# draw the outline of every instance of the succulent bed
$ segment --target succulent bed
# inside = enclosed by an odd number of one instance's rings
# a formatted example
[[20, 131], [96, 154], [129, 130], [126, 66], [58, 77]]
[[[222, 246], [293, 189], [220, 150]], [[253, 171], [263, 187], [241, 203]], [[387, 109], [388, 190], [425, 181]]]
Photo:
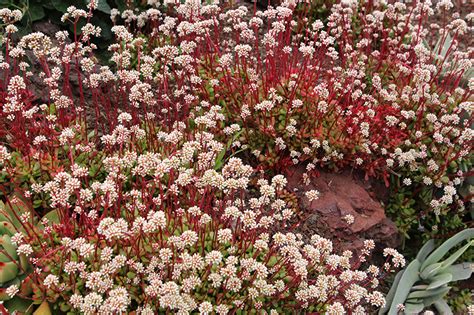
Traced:
[[[452, 1], [321, 1], [248, 4], [189, 1], [89, 1], [69, 6], [57, 1], [32, 1], [22, 6], [1, 0], [0, 111], [0, 298], [1, 314], [198, 314], [361, 314], [474, 313], [468, 289], [473, 269], [472, 151], [474, 92], [472, 36], [474, 13], [456, 13]], [[322, 173], [361, 177], [383, 189], [382, 207], [403, 241], [394, 249], [382, 241], [366, 238], [352, 251], [340, 247], [338, 237], [314, 228], [310, 236], [298, 230], [311, 206], [326, 196], [312, 185]], [[31, 31], [29, 22], [43, 19], [46, 11], [60, 28], [54, 35]], [[338, 205], [343, 229], [361, 221]], [[295, 188], [293, 169], [303, 170]]]

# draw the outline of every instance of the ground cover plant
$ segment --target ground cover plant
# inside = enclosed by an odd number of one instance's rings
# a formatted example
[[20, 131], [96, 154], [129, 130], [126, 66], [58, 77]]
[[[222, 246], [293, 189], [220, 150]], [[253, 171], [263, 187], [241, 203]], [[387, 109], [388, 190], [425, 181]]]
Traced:
[[[115, 57], [129, 56], [132, 68], [147, 52], [162, 59], [152, 65], [159, 67], [173, 66], [175, 55], [193, 56], [194, 61], [189, 61], [195, 69], [188, 79], [180, 72], [171, 71], [164, 79], [166, 85], [177, 81], [180, 89], [186, 89], [188, 84], [195, 95], [189, 96], [184, 92], [176, 98], [182, 116], [202, 102], [223, 106], [228, 128], [237, 122], [242, 131], [230, 145], [236, 151], [243, 150], [257, 156], [259, 167], [275, 172], [281, 171], [290, 164], [302, 161], [315, 166], [339, 169], [349, 167], [363, 170], [369, 176], [378, 176], [391, 186], [392, 195], [387, 211], [393, 215], [405, 236], [420, 228], [431, 231], [431, 227], [453, 229], [462, 228], [465, 202], [469, 200], [469, 191], [458, 194], [457, 189], [471, 173], [472, 159], [470, 148], [472, 134], [470, 108], [472, 92], [469, 87], [472, 72], [470, 47], [458, 47], [469, 31], [469, 25], [462, 19], [443, 20], [442, 25], [431, 23], [430, 16], [435, 13], [428, 2], [410, 6], [399, 3], [386, 7], [355, 3], [335, 6], [324, 21], [313, 19], [309, 9], [274, 9], [254, 13], [246, 7], [229, 10], [219, 20], [219, 26], [209, 25], [208, 12], [195, 16], [190, 13], [191, 24], [183, 23], [180, 30], [174, 17], [165, 18], [173, 28], [162, 32], [156, 31], [154, 10], [150, 22], [143, 24], [143, 15], [123, 14], [129, 29], [146, 35], [144, 45], [138, 48], [132, 45], [117, 52]], [[437, 14], [449, 14], [451, 7], [448, 3], [436, 6]], [[193, 43], [205, 41], [206, 45], [193, 47]], [[438, 32], [438, 37], [427, 36], [431, 32]], [[438, 226], [440, 215], [446, 223]], [[472, 14], [465, 18], [471, 24]]]
[[[472, 218], [469, 211], [472, 158], [472, 49], [468, 40], [474, 15], [453, 15], [451, 1], [402, 3], [337, 1], [320, 10], [310, 4], [287, 1], [260, 11], [255, 4], [243, 6], [195, 1], [148, 1], [149, 8], [142, 11], [110, 9], [115, 42], [107, 48], [112, 56], [107, 64], [94, 57], [102, 29], [92, 23], [99, 1], [88, 1], [86, 7], [69, 6], [61, 19], [70, 28], [50, 36], [38, 32], [16, 37], [21, 10], [0, 9], [4, 32], [0, 60], [0, 231], [0, 295], [2, 312], [112, 314], [198, 313], [209, 314], [314, 312], [332, 314], [368, 314], [386, 306], [392, 315], [408, 309], [403, 304], [410, 296], [420, 311], [433, 305], [445, 305], [447, 275], [436, 272], [461, 258], [472, 268]], [[390, 193], [384, 207], [412, 248], [405, 253], [413, 259], [424, 241], [434, 236], [439, 244], [461, 230], [468, 243], [458, 251], [457, 242], [439, 247], [452, 254], [448, 265], [436, 265], [442, 256], [429, 262], [438, 268], [422, 281], [444, 280], [431, 303], [417, 303], [431, 289], [416, 287], [393, 285], [396, 304], [385, 303], [384, 293], [393, 280], [392, 273], [405, 267], [405, 258], [394, 248], [383, 248], [377, 261], [370, 256], [376, 245], [373, 240], [365, 240], [363, 252], [339, 251], [330, 240], [316, 234], [308, 240], [293, 232], [295, 205], [285, 197], [289, 165], [303, 165], [307, 182], [322, 169], [335, 171], [349, 168], [363, 172], [366, 177], [382, 181]], [[308, 200], [317, 200], [321, 192], [306, 189], [302, 182], [301, 189]], [[435, 241], [429, 241], [422, 251], [434, 251]], [[402, 274], [413, 274], [411, 263]]]

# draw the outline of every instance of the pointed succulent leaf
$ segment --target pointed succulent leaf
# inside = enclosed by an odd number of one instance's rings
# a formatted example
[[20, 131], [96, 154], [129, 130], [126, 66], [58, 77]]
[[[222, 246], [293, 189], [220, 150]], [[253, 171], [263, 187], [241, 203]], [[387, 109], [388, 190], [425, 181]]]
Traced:
[[18, 267], [16, 263], [17, 262], [8, 262], [6, 263], [0, 263], [0, 285], [2, 285], [7, 282], [13, 279], [17, 276], [18, 272]]
[[439, 247], [430, 254], [422, 264], [420, 270], [422, 271], [429, 266], [437, 262], [451, 250], [455, 246], [464, 240], [469, 239], [474, 237], [474, 228], [470, 228], [462, 231], [458, 233], [446, 241]]
[[17, 296], [14, 297], [14, 298], [7, 301], [4, 304], [8, 311], [13, 314], [16, 310], [17, 314], [18, 312], [25, 313], [30, 309], [32, 305], [32, 301], [30, 300], [21, 298]]
[[0, 262], [9, 262], [13, 260], [7, 255], [1, 252], [0, 253]]
[[28, 259], [24, 254], [20, 254], [22, 255], [19, 255], [20, 264], [22, 271], [29, 272], [27, 271], [31, 271], [31, 266], [28, 261]]
[[8, 200], [15, 200], [15, 203], [10, 202], [3, 205], [4, 206], [0, 209], [2, 214], [6, 217], [9, 222], [14, 226], [16, 230], [24, 230], [22, 222], [20, 222], [19, 217], [26, 212], [30, 210], [28, 206], [21, 195], [17, 194], [13, 194]]
[[47, 213], [43, 218], [47, 218], [49, 222], [57, 224], [60, 222], [58, 210], [56, 209]]
[[446, 284], [451, 281], [453, 277], [451, 273], [442, 273], [430, 279], [431, 282], [428, 287], [427, 290], [430, 290], [438, 288]]
[[448, 258], [442, 262], [442, 268], [443, 270], [450, 266], [461, 256], [462, 256], [467, 249], [474, 244], [474, 239], [467, 243], [467, 244], [459, 249]]
[[[441, 42], [443, 38], [443, 36], [440, 36], [436, 42], [435, 46], [433, 47], [433, 51], [435, 54], [439, 54], [439, 51], [441, 47]], [[427, 41], [426, 43], [427, 47], [430, 47], [427, 45], [429, 45]]]
[[471, 268], [472, 263], [466, 262], [467, 263], [462, 263], [454, 265], [452, 265], [446, 268], [445, 272], [448, 272], [452, 274], [452, 280], [450, 281], [456, 281], [469, 279], [471, 277], [473, 270], [472, 266]]
[[415, 258], [407, 267], [401, 278], [399, 282], [393, 299], [388, 313], [390, 315], [394, 315], [398, 314], [397, 306], [404, 303], [409, 293], [410, 289], [419, 279], [419, 270], [421, 263]]
[[11, 237], [7, 235], [3, 235], [0, 239], [0, 249], [2, 250], [2, 254], [6, 256], [7, 257], [12, 257], [5, 262], [8, 262], [14, 260], [16, 260], [18, 257], [16, 250], [16, 246], [11, 243]]
[[464, 74], [464, 78], [468, 80], [474, 76], [474, 67], [470, 67], [470, 68], [466, 70]]
[[414, 304], [423, 303], [423, 300], [420, 298], [407, 298], [407, 301], [406, 299], [405, 303], [409, 303]]
[[380, 309], [378, 314], [381, 315], [386, 313], [390, 308], [393, 299], [397, 290], [398, 285], [403, 274], [404, 274], [405, 270], [400, 270], [397, 274], [394, 279], [394, 281], [388, 293], [385, 298], [386, 303], [384, 307]]
[[[448, 32], [445, 39], [442, 35], [440, 38], [439, 38], [433, 50], [436, 54], [438, 54], [443, 58], [445, 58], [450, 46], [451, 46], [453, 39]], [[443, 46], [441, 48], [441, 42], [444, 38]]]
[[428, 286], [427, 284], [424, 284], [420, 285], [416, 285], [411, 288], [412, 293], [414, 291], [425, 290], [429, 287]]
[[9, 221], [9, 220], [6, 214], [5, 215], [4, 207], [5, 207], [3, 203], [3, 202], [0, 201], [0, 221]]
[[4, 287], [1, 287], [0, 290], [0, 301], [6, 301], [10, 299], [10, 296], [6, 293], [6, 289], [8, 288]]
[[442, 263], [434, 263], [434, 264], [429, 266], [423, 270], [420, 274], [421, 279], [428, 279], [436, 275], [441, 268], [442, 267]]
[[24, 296], [29, 296], [33, 291], [33, 281], [31, 278], [31, 276], [27, 276], [21, 283], [20, 288], [20, 293]]
[[442, 292], [439, 294], [424, 298], [423, 301], [425, 307], [429, 307], [433, 305], [432, 304], [440, 300], [443, 300], [444, 296], [447, 294], [443, 292]]
[[0, 235], [4, 235], [5, 234], [11, 236], [15, 234], [16, 233], [16, 229], [15, 228], [10, 222], [6, 221], [1, 221], [0, 224]]
[[408, 295], [407, 299], [418, 299], [427, 298], [431, 296], [435, 296], [441, 294], [445, 294], [450, 291], [450, 287], [442, 287], [440, 288], [439, 288], [431, 290], [426, 290], [413, 292]]
[[403, 305], [405, 305], [405, 309], [404, 313], [407, 314], [418, 314], [422, 312], [424, 308], [424, 304], [422, 303], [408, 303], [408, 302]]
[[34, 315], [50, 315], [52, 314], [48, 302], [44, 301], [33, 314]]
[[421, 263], [423, 263], [429, 254], [433, 251], [435, 247], [435, 243], [434, 240], [431, 239], [423, 245], [423, 246], [418, 253], [416, 257]]
[[439, 300], [433, 303], [436, 308], [439, 312], [439, 314], [448, 315], [453, 315], [453, 313], [446, 301], [442, 299], [439, 299]]

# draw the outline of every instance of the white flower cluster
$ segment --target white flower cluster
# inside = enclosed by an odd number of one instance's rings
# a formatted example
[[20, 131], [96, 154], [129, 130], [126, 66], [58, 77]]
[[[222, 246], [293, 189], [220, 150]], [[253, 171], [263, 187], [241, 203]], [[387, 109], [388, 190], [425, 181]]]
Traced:
[[[141, 314], [151, 314], [168, 311], [182, 313], [193, 312], [227, 314], [237, 309], [272, 309], [273, 301], [283, 295], [295, 296], [294, 303], [308, 309], [315, 305], [323, 306], [335, 298], [346, 301], [342, 309], [363, 313], [368, 305], [381, 306], [384, 302], [382, 294], [364, 287], [368, 282], [373, 289], [378, 285], [379, 272], [372, 267], [366, 270], [357, 270], [352, 261], [352, 253], [346, 251], [341, 255], [334, 253], [331, 241], [316, 235], [307, 243], [301, 240], [303, 236], [291, 233], [271, 232], [272, 227], [283, 225], [291, 219], [294, 210], [280, 197], [288, 181], [281, 175], [274, 176], [271, 181], [256, 177], [253, 168], [234, 157], [229, 158], [219, 171], [215, 169], [216, 155], [224, 147], [214, 139], [211, 126], [192, 136], [185, 132], [186, 126], [176, 124], [174, 129], [189, 136], [185, 140], [181, 135], [172, 141], [166, 141], [170, 135], [159, 131], [153, 138], [166, 150], [159, 153], [125, 151], [123, 147], [114, 145], [98, 160], [93, 159], [71, 166], [72, 175], [62, 171], [55, 175], [53, 180], [35, 186], [35, 191], [49, 193], [52, 205], [65, 213], [73, 207], [75, 222], [85, 222], [75, 227], [82, 230], [81, 234], [73, 237], [62, 237], [60, 245], [50, 238], [41, 239], [38, 246], [44, 242], [53, 248], [61, 248], [59, 268], [46, 272], [39, 272], [43, 285], [55, 294], [62, 296], [71, 307], [84, 314], [108, 314], [135, 311]], [[35, 249], [20, 238], [14, 237], [21, 245], [17, 248], [20, 254], [31, 255]], [[103, 170], [103, 181], [93, 181], [89, 171], [98, 167]], [[48, 262], [36, 258], [32, 262], [37, 270], [44, 270]], [[133, 120], [128, 113], [118, 114], [120, 123], [126, 124]], [[51, 233], [54, 227], [43, 221], [47, 227], [41, 233]], [[248, 195], [250, 184], [258, 190], [257, 194]], [[12, 286], [7, 292], [14, 296], [18, 288]], [[359, 259], [363, 260], [370, 253], [371, 247]], [[222, 298], [221, 292], [225, 292], [231, 298]], [[341, 309], [338, 305], [332, 304], [331, 309]], [[314, 190], [310, 195], [319, 196]], [[251, 184], [254, 177], [257, 183]]]
[[[76, 42], [69, 42], [65, 32], [58, 32], [53, 40], [40, 32], [27, 35], [14, 44], [11, 34], [17, 31], [12, 24], [22, 18], [19, 10], [0, 9], [0, 18], [6, 23], [4, 41], [9, 51], [0, 56], [0, 68], [5, 75], [0, 128], [9, 144], [0, 146], [0, 164], [10, 176], [12, 151], [24, 152], [41, 173], [28, 193], [59, 213], [61, 224], [45, 224], [44, 238], [32, 245], [15, 235], [18, 253], [30, 257], [47, 291], [63, 298], [77, 311], [87, 314], [190, 312], [227, 314], [238, 310], [263, 310], [274, 314], [273, 301], [280, 301], [291, 309], [304, 308], [309, 312], [325, 310], [329, 314], [367, 314], [370, 306], [379, 307], [385, 303], [381, 294], [375, 290], [382, 273], [404, 266], [405, 258], [394, 249], [384, 249], [389, 261], [381, 268], [373, 266], [359, 270], [352, 261], [364, 262], [376, 244], [368, 239], [360, 257], [353, 257], [352, 252], [334, 253], [331, 241], [316, 235], [307, 243], [300, 234], [274, 232], [289, 223], [295, 211], [282, 195], [288, 180], [281, 174], [265, 180], [265, 167], [277, 165], [279, 170], [290, 164], [306, 162], [305, 184], [318, 166], [353, 167], [365, 170], [368, 176], [398, 174], [404, 190], [416, 189], [421, 185], [441, 192], [430, 204], [436, 214], [462, 203], [457, 191], [467, 175], [460, 166], [470, 155], [473, 132], [466, 117], [473, 112], [471, 98], [474, 82], [463, 77], [473, 65], [471, 54], [460, 48], [458, 39], [473, 28], [456, 16], [442, 31], [422, 20], [434, 12], [427, 2], [410, 4], [375, 1], [373, 11], [359, 10], [357, 1], [343, 1], [333, 6], [325, 22], [298, 18], [294, 11], [299, 3], [285, 0], [281, 5], [252, 13], [244, 6], [229, 8], [199, 1], [164, 1], [165, 10], [159, 11], [160, 2], [148, 0], [152, 8], [143, 12], [111, 10], [116, 42], [109, 46], [111, 66], [99, 66], [92, 55], [97, 47], [89, 40], [101, 34], [101, 28], [87, 23], [100, 2], [91, 0], [85, 10], [70, 6], [62, 19], [77, 26], [80, 19], [87, 19]], [[50, 259], [37, 258], [45, 244], [54, 248], [51, 252], [61, 263], [50, 269]], [[450, 50], [423, 41], [428, 31], [441, 35], [440, 43], [451, 42]], [[453, 6], [449, 0], [438, 1], [436, 11], [446, 12]], [[305, 198], [311, 203], [320, 197], [318, 190], [305, 191]], [[40, 91], [29, 89], [37, 78], [46, 87]], [[261, 174], [256, 174], [249, 161], [258, 161]], [[30, 58], [36, 58], [39, 66], [29, 71]], [[6, 293], [16, 295], [19, 287], [11, 286]], [[355, 223], [353, 215], [343, 217], [347, 224]], [[39, 104], [34, 98], [48, 99], [51, 104]], [[56, 235], [62, 235], [61, 244], [54, 243]], [[78, 76], [77, 83], [68, 77], [72, 73]], [[78, 96], [70, 89], [78, 84]]]

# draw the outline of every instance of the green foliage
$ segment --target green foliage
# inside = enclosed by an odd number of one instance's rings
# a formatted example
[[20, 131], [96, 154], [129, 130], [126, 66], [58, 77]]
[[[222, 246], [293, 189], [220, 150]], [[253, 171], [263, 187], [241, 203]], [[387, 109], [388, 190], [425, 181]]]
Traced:
[[[410, 186], [404, 186], [400, 180], [406, 176], [391, 174], [389, 197], [385, 205], [386, 214], [395, 222], [402, 237], [402, 246], [405, 257], [414, 257], [416, 254], [415, 249], [428, 240], [432, 238], [444, 238], [444, 235], [448, 235], [454, 231], [458, 231], [467, 227], [466, 222], [470, 220], [469, 209], [459, 208], [458, 211], [453, 211], [450, 207], [441, 209], [439, 213], [432, 211], [425, 211], [431, 208], [430, 203], [433, 199], [442, 196], [443, 190], [432, 185], [429, 186], [421, 184], [414, 183]], [[462, 185], [459, 186], [459, 196], [467, 200], [472, 189], [472, 178], [466, 178]], [[468, 159], [460, 163], [465, 173], [470, 168], [472, 164]], [[410, 176], [407, 170], [406, 177]], [[470, 206], [468, 202], [466, 207]]]
[[[434, 240], [430, 240], [422, 247], [414, 260], [408, 265], [406, 269], [399, 272], [386, 298], [386, 306], [380, 310], [379, 314], [385, 314], [394, 315], [398, 314], [398, 305], [403, 304], [405, 307], [404, 314], [419, 313], [425, 308], [433, 306], [442, 314], [452, 314], [450, 307], [443, 298], [447, 295], [451, 288], [448, 284], [453, 282], [470, 278], [473, 270], [472, 263], [467, 263], [454, 264], [474, 243], [474, 228], [463, 230], [444, 242], [442, 245], [435, 249], [435, 244]], [[459, 248], [446, 259], [442, 260], [451, 250], [466, 240], [468, 240], [467, 244]]]
[[460, 289], [456, 287], [453, 287], [449, 293], [448, 297], [447, 298], [448, 304], [452, 310], [455, 314], [461, 314], [466, 311], [465, 310], [467, 305], [472, 305], [473, 303], [472, 295], [471, 290], [467, 289]]
[[26, 257], [17, 253], [17, 247], [12, 241], [12, 236], [18, 231], [22, 231], [23, 229], [18, 216], [25, 212], [20, 201], [14, 205], [4, 203], [0, 201], [0, 291], [0, 300], [5, 301], [4, 305], [10, 312], [17, 311], [25, 311], [31, 306], [32, 302], [19, 296], [12, 298], [6, 293], [6, 289], [11, 286], [17, 286], [22, 296], [29, 296], [32, 292], [32, 283], [29, 275], [31, 268], [28, 263]]

